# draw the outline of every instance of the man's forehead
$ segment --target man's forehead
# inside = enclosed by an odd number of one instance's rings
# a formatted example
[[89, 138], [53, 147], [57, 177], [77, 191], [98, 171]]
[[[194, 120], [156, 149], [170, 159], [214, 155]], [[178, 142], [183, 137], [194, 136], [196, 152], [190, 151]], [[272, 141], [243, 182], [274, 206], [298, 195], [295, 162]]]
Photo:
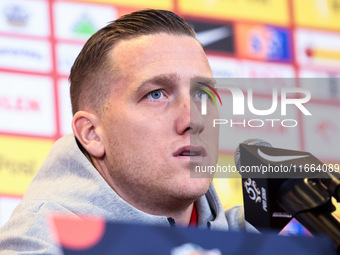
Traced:
[[[144, 80], [141, 84], [141, 85], [149, 83], [158, 84], [173, 84], [181, 82], [182, 77], [179, 74], [175, 73], [165, 73], [163, 74], [159, 74], [152, 77]], [[190, 78], [190, 84], [195, 86], [195, 85], [203, 83], [211, 85], [215, 85], [216, 84], [216, 80], [212, 77], [206, 77], [204, 76], [196, 75]]]
[[[153, 84], [172, 85], [179, 84], [179, 80], [184, 80], [190, 85], [190, 78], [206, 83], [212, 86], [215, 84], [207, 58], [202, 48], [197, 42], [195, 38], [184, 35], [160, 34], [144, 36], [137, 38], [132, 38], [120, 41], [118, 45], [115, 46], [111, 55], [111, 62], [116, 63], [116, 68], [119, 72], [119, 78], [131, 82], [131, 87], [136, 92], [141, 88], [148, 84]], [[202, 78], [199, 74], [206, 75]]]

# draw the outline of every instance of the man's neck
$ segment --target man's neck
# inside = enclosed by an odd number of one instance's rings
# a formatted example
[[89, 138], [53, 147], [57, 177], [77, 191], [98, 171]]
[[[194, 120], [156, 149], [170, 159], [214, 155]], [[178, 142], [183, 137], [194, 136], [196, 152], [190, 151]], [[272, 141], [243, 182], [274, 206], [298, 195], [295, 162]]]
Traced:
[[176, 223], [176, 225], [184, 226], [188, 226], [190, 222], [191, 217], [193, 208], [193, 202], [187, 209], [181, 212], [177, 213], [172, 213], [174, 214], [167, 216], [174, 219]]

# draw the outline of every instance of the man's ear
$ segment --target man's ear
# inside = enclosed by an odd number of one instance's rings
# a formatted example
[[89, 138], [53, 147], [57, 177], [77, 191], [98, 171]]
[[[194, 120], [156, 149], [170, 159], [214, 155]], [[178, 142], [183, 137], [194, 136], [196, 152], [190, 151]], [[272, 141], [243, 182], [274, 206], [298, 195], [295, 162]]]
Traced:
[[101, 134], [101, 129], [99, 125], [99, 121], [98, 117], [94, 114], [84, 111], [79, 111], [73, 116], [72, 123], [72, 128], [75, 135], [86, 151], [93, 156], [98, 158], [104, 156], [105, 153], [105, 149]]

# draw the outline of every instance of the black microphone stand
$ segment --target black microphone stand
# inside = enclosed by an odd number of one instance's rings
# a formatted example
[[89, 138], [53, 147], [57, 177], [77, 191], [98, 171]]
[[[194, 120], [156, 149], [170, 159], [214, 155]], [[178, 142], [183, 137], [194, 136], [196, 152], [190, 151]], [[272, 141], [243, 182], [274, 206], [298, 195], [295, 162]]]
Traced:
[[290, 179], [286, 180], [280, 187], [278, 191], [279, 196], [278, 196], [277, 200], [279, 204], [286, 212], [291, 214], [296, 219], [313, 234], [326, 234], [331, 238], [335, 245], [337, 253], [340, 255], [340, 221], [336, 216], [331, 213], [335, 211], [335, 207], [331, 202], [332, 195], [339, 203], [340, 199], [340, 179], [332, 175], [326, 178], [316, 178]]

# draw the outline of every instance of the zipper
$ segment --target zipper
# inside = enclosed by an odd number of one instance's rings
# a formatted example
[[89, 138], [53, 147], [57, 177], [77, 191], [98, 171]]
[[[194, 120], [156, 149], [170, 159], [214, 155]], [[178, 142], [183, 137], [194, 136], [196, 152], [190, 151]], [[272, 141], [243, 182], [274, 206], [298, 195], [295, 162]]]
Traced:
[[176, 224], [174, 219], [170, 217], [168, 218], [167, 219], [171, 227], [176, 227]]

